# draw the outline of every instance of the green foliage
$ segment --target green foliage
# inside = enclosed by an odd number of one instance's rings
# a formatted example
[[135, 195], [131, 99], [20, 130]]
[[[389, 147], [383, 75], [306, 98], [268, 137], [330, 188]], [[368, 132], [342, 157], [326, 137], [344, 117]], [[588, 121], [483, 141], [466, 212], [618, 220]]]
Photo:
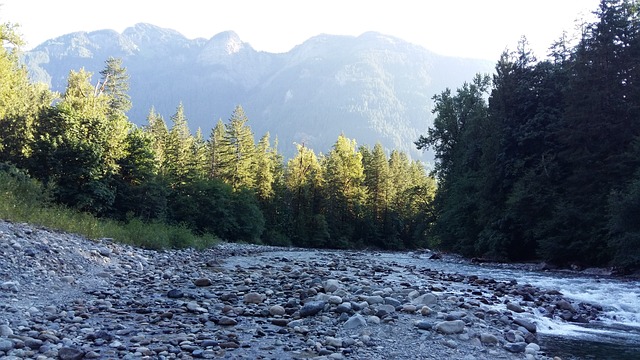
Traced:
[[[538, 62], [529, 51], [526, 39], [522, 39], [514, 53], [505, 52], [497, 64], [488, 105], [483, 105], [484, 98], [468, 84], [454, 95], [448, 89], [434, 98], [436, 118], [426, 137], [421, 137], [415, 144], [420, 148], [434, 148], [437, 162], [434, 172], [439, 182], [435, 205], [435, 224], [432, 231], [442, 247], [471, 256], [485, 256], [507, 260], [525, 260], [540, 259], [562, 264], [638, 266], [639, 250], [636, 224], [640, 222], [637, 211], [637, 175], [640, 165], [636, 143], [640, 136], [640, 91], [637, 61], [640, 50], [640, 17], [636, 2], [623, 0], [602, 0], [597, 13], [598, 21], [585, 27], [582, 39], [575, 48], [569, 49], [564, 38], [552, 46], [550, 60]], [[476, 79], [472, 84], [477, 89], [486, 88], [487, 83]]]

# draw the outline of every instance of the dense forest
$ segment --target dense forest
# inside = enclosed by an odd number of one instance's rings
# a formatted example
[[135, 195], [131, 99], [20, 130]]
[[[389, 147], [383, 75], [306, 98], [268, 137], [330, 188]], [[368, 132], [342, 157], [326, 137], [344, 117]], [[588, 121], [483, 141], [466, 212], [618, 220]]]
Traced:
[[596, 12], [597, 22], [582, 25], [581, 37], [576, 45], [570, 47], [565, 35], [552, 45], [548, 59], [538, 62], [528, 49], [526, 39], [521, 40], [516, 51], [504, 53], [497, 63], [493, 77], [479, 75], [454, 92], [447, 90], [435, 96], [434, 125], [415, 143], [421, 148], [432, 148], [436, 153], [435, 173], [439, 186], [434, 206], [437, 214], [433, 234], [442, 247], [467, 255], [509, 260], [543, 259], [563, 264], [638, 266], [640, 262], [640, 30], [638, 1], [602, 0]]
[[496, 65], [493, 77], [479, 74], [454, 92], [448, 89], [434, 96], [434, 125], [414, 143], [420, 149], [433, 149], [437, 160], [430, 176], [422, 165], [398, 150], [387, 154], [379, 143], [371, 148], [340, 134], [328, 154], [318, 154], [301, 143], [295, 156], [286, 161], [278, 150], [278, 140], [265, 133], [257, 142], [243, 108], [238, 104], [226, 121], [213, 119], [209, 133], [191, 133], [182, 103], [168, 121], [152, 107], [143, 126], [137, 127], [126, 115], [131, 106], [126, 69], [119, 58], [108, 58], [97, 79], [83, 69], [70, 71], [65, 92], [58, 95], [42, 85], [31, 83], [19, 59], [21, 40], [13, 24], [2, 24], [0, 30], [3, 47], [0, 51], [0, 162], [18, 167], [43, 184], [54, 202], [101, 217], [126, 222], [135, 220], [183, 225], [198, 233], [212, 234], [224, 240], [310, 247], [406, 249], [430, 246], [471, 256], [510, 261], [543, 260], [559, 264], [612, 265], [630, 268], [640, 265], [640, 22], [637, 0], [602, 0], [596, 12], [598, 21], [583, 25], [578, 43], [572, 46], [564, 34], [550, 49], [549, 57], [539, 62], [529, 50], [524, 37], [514, 52], [505, 52]]
[[[332, 149], [326, 154], [318, 154], [300, 143], [296, 156], [286, 161], [277, 151], [277, 142], [266, 133], [256, 142], [243, 108], [238, 104], [227, 121], [213, 121], [207, 140], [200, 129], [194, 135], [190, 131], [183, 104], [178, 104], [168, 124], [152, 107], [143, 127], [136, 127], [125, 115], [132, 105], [127, 91], [129, 78], [120, 58], [108, 58], [97, 82], [92, 82], [92, 74], [82, 69], [70, 72], [65, 93], [58, 95], [39, 85], [30, 83], [23, 67], [18, 62], [17, 47], [3, 51], [0, 61], [0, 77], [3, 85], [0, 89], [0, 161], [13, 164], [44, 184], [55, 202], [98, 216], [127, 222], [133, 219], [183, 225], [196, 232], [212, 234], [224, 240], [328, 248], [371, 247], [393, 249], [426, 246], [430, 208], [437, 184], [420, 163], [397, 151], [386, 154], [381, 145], [358, 147], [355, 141], [339, 134]], [[1, 35], [4, 41], [17, 46], [20, 41], [12, 25], [4, 25]]]

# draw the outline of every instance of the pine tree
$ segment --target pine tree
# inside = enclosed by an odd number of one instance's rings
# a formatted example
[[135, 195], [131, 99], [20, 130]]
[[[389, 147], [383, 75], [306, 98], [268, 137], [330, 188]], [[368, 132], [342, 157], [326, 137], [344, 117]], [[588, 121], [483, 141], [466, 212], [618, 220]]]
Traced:
[[166, 157], [165, 153], [166, 149], [166, 144], [169, 132], [166, 123], [161, 115], [156, 112], [154, 107], [152, 107], [147, 116], [147, 124], [144, 130], [150, 137], [152, 150], [154, 155], [155, 163], [155, 173], [157, 174], [166, 175], [165, 162]]
[[255, 186], [256, 176], [255, 171], [256, 151], [255, 142], [252, 131], [247, 124], [248, 120], [242, 107], [239, 104], [235, 109], [231, 117], [225, 127], [225, 132], [223, 137], [221, 146], [220, 173], [220, 178], [233, 187], [234, 191], [243, 188], [253, 189]]
[[362, 219], [362, 208], [366, 195], [366, 190], [364, 186], [364, 171], [362, 161], [362, 155], [357, 151], [356, 142], [340, 135], [333, 148], [327, 156], [323, 164], [326, 184], [325, 190], [327, 201], [327, 219], [332, 237], [330, 247], [347, 247], [355, 241], [362, 241], [355, 232], [356, 227]]
[[177, 107], [175, 114], [171, 117], [172, 125], [171, 130], [169, 131], [165, 145], [165, 158], [164, 167], [172, 185], [173, 186], [187, 181], [190, 169], [190, 165], [194, 163], [193, 156], [193, 144], [194, 140], [190, 133], [182, 102]]
[[223, 141], [225, 132], [225, 128], [224, 124], [220, 118], [216, 125], [212, 130], [208, 141], [209, 151], [209, 178], [220, 178], [220, 169], [222, 165], [223, 153], [223, 148], [224, 144]]

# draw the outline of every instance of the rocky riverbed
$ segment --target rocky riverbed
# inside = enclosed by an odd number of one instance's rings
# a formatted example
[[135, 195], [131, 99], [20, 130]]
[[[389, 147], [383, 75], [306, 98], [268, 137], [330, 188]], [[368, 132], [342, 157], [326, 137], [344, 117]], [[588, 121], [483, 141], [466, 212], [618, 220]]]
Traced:
[[426, 259], [423, 266], [394, 262], [393, 257], [373, 252], [289, 249], [227, 243], [202, 252], [191, 250], [150, 251], [116, 243], [108, 239], [93, 241], [78, 236], [27, 225], [0, 221], [0, 359], [190, 359], [194, 358], [227, 359], [550, 359], [555, 357], [537, 346], [537, 326], [528, 316], [533, 310], [574, 322], [587, 322], [597, 317], [598, 309], [589, 305], [572, 303], [556, 291], [547, 291], [513, 280], [507, 281], [429, 270], [429, 261], [423, 252], [410, 255]]

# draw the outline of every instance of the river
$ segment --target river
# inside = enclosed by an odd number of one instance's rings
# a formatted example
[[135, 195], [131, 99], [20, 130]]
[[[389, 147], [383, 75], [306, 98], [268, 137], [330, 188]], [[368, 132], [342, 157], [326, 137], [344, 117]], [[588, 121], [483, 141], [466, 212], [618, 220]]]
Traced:
[[635, 360], [640, 359], [640, 281], [620, 278], [582, 274], [578, 272], [560, 271], [543, 271], [527, 270], [522, 267], [493, 264], [476, 264], [461, 260], [430, 260], [428, 254], [402, 253], [380, 253], [379, 258], [400, 264], [409, 264], [447, 273], [457, 273], [463, 275], [472, 275], [500, 280], [515, 280], [521, 284], [529, 284], [544, 289], [560, 291], [565, 297], [577, 301], [601, 306], [603, 310], [598, 322], [592, 322], [587, 324], [569, 323], [559, 319], [553, 319], [543, 316], [542, 312], [534, 311], [531, 320], [537, 324], [540, 345], [550, 353], [556, 354], [565, 359], [584, 359]]

